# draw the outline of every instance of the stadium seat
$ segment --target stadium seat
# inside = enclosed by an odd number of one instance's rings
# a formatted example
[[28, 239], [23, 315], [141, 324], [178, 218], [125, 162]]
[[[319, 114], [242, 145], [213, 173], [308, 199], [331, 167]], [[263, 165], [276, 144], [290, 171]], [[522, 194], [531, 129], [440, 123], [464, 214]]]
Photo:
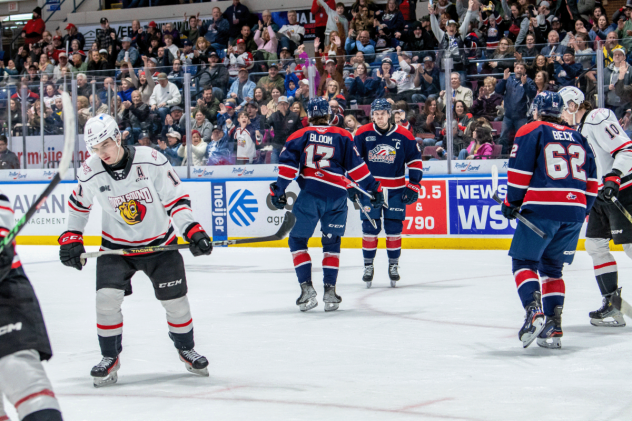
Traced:
[[439, 159], [437, 152], [437, 147], [435, 146], [427, 146], [423, 148], [422, 157], [425, 156], [429, 156], [432, 158]]

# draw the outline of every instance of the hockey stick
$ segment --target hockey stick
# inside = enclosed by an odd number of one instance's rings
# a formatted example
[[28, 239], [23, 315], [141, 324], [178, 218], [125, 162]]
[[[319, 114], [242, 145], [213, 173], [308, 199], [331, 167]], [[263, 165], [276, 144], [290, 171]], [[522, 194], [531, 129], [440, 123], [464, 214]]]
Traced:
[[[498, 197], [498, 170], [496, 165], [492, 165], [492, 184], [493, 198], [497, 203], [502, 205], [503, 201]], [[517, 219], [524, 224], [540, 237], [546, 240], [547, 235], [522, 215], [520, 213], [516, 213], [516, 219]]]
[[366, 217], [373, 227], [375, 229], [377, 229], [377, 226], [375, 220], [370, 217], [368, 212], [366, 210], [362, 205], [357, 195], [355, 197], [355, 201], [360, 208], [361, 211]]
[[64, 131], [65, 135], [64, 142], [64, 146], [58, 172], [55, 175], [44, 191], [21, 218], [16, 222], [14, 226], [4, 238], [0, 242], [0, 253], [5, 246], [13, 242], [16, 237], [28, 222], [45, 202], [48, 197], [63, 178], [70, 166], [74, 149], [76, 138], [75, 121], [76, 117], [72, 111], [73, 105], [68, 92], [62, 92], [62, 99], [63, 107], [66, 111], [63, 113], [64, 121]]
[[613, 306], [614, 307], [618, 310], [622, 312], [626, 317], [632, 318], [632, 306], [625, 301], [621, 296], [617, 294], [613, 294], [613, 295], [610, 301]]
[[611, 200], [614, 204], [628, 220], [631, 224], [632, 222], [632, 216], [625, 208], [615, 196], [614, 195], [611, 199]]
[[[293, 227], [296, 221], [295, 216], [290, 212], [286, 212], [284, 220], [276, 233], [270, 236], [231, 240], [212, 241], [213, 247], [252, 243], [265, 242], [281, 240], [287, 236]], [[110, 250], [96, 252], [84, 253], [80, 254], [80, 259], [95, 258], [106, 255], [121, 255], [125, 256], [145, 254], [166, 251], [185, 249], [189, 248], [189, 243], [185, 244], [175, 244], [162, 246], [144, 247], [130, 249]]]

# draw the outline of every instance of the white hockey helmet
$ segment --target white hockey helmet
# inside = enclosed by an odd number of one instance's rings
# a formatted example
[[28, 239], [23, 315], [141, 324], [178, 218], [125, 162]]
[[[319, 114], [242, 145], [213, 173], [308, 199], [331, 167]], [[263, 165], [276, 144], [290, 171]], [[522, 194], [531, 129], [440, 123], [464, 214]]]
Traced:
[[88, 151], [90, 151], [97, 145], [110, 138], [115, 141], [120, 140], [120, 133], [118, 125], [113, 117], [107, 114], [101, 114], [89, 119], [85, 125], [84, 134], [84, 138]]
[[572, 101], [576, 104], [577, 108], [584, 102], [585, 97], [582, 91], [576, 87], [569, 86], [571, 87], [566, 87], [562, 88], [559, 92], [563, 100], [564, 104], [564, 110], [568, 110], [568, 103]]

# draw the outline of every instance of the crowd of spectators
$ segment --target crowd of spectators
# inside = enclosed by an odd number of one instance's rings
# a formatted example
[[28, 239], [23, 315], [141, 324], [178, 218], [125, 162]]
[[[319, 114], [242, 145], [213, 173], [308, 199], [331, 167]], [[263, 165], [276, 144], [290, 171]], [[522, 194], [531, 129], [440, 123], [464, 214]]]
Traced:
[[[393, 120], [407, 128], [430, 153], [425, 158], [444, 159], [448, 153], [455, 159], [476, 159], [508, 155], [516, 131], [529, 121], [528, 109], [535, 95], [545, 90], [556, 91], [565, 86], [579, 86], [593, 102], [597, 91], [596, 50], [604, 53], [605, 105], [616, 113], [627, 131], [632, 97], [632, 17], [632, 0], [610, 18], [598, 0], [561, 1], [537, 0], [500, 1], [438, 0], [427, 4], [429, 14], [417, 20], [417, 0], [390, 0], [381, 6], [369, 0], [357, 0], [350, 8], [333, 0], [313, 0], [311, 12], [315, 21], [314, 55], [306, 54], [305, 27], [298, 22], [297, 12], [255, 14], [237, 0], [224, 11], [215, 6], [209, 19], [184, 15], [183, 30], [178, 31], [172, 23], [142, 25], [133, 20], [131, 34], [120, 39], [105, 17], [100, 20], [101, 28], [91, 46], [72, 23], [54, 34], [46, 30], [38, 7], [22, 32], [23, 42], [16, 55], [0, 61], [4, 84], [14, 86], [9, 107], [13, 135], [27, 129], [29, 134], [38, 135], [43, 117], [45, 134], [61, 134], [63, 109], [59, 92], [70, 89], [70, 79], [77, 79], [77, 105], [80, 127], [94, 113], [109, 113], [117, 118], [124, 143], [150, 146], [164, 153], [173, 165], [186, 165], [187, 112], [190, 116], [193, 165], [275, 162], [288, 136], [308, 124], [305, 111], [311, 92], [328, 100], [333, 113], [330, 124], [346, 128], [351, 132], [371, 120], [366, 108], [377, 98], [386, 98], [393, 104]], [[192, 74], [191, 103], [186, 103], [183, 88], [185, 73]], [[446, 117], [451, 115], [453, 139], [452, 150], [448, 150]], [[446, 82], [452, 87], [451, 109], [446, 109]], [[452, 57], [452, 69], [447, 73], [442, 59]], [[316, 75], [311, 87], [307, 72], [312, 65]], [[27, 116], [21, 116], [21, 101], [28, 101]], [[28, 86], [27, 96], [22, 98], [21, 86]]]

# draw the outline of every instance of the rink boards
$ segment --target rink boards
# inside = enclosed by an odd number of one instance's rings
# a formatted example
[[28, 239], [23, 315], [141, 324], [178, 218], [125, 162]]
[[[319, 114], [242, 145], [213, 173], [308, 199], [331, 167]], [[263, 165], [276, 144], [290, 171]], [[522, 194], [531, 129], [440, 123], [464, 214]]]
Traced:
[[[516, 225], [516, 221], [509, 221], [502, 216], [501, 207], [492, 198], [491, 178], [484, 176], [435, 176], [427, 175], [422, 182], [419, 201], [407, 207], [403, 230], [403, 248], [490, 249], [508, 249]], [[297, 183], [292, 183], [287, 190], [288, 204], [285, 210], [277, 210], [270, 202], [269, 187], [272, 177], [235, 179], [184, 179], [184, 186], [191, 198], [195, 217], [216, 240], [265, 236], [276, 232], [285, 212], [291, 210], [299, 190]], [[69, 209], [67, 201], [76, 183], [67, 180], [59, 186], [24, 229], [18, 240], [18, 244], [57, 244], [57, 237], [66, 230]], [[1, 190], [9, 197], [17, 219], [21, 217], [45, 186], [44, 182], [2, 182]], [[361, 248], [361, 230], [360, 211], [348, 200], [349, 211], [345, 236], [342, 245], [347, 248]], [[101, 230], [101, 208], [96, 202], [91, 213], [98, 217], [91, 217], [84, 233], [85, 242], [89, 245], [99, 245]], [[287, 240], [277, 242], [254, 244], [248, 246], [279, 247], [287, 246]], [[506, 179], [502, 178], [499, 187], [499, 197], [504, 198], [506, 191]], [[316, 247], [320, 242], [320, 226], [309, 244]], [[385, 247], [383, 237], [378, 246]], [[583, 239], [578, 247], [583, 250]]]

